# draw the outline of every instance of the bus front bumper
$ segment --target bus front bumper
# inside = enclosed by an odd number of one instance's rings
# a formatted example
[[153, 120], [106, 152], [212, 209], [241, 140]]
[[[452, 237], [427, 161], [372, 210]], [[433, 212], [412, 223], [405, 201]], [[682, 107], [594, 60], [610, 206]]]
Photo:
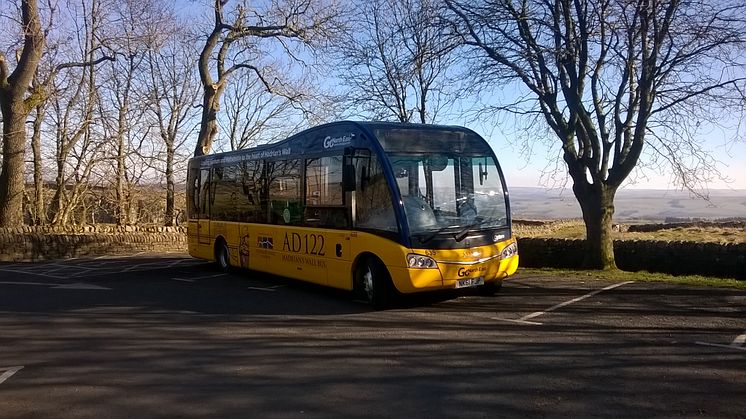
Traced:
[[447, 263], [439, 262], [437, 268], [427, 269], [398, 268], [394, 267], [389, 269], [394, 284], [397, 290], [402, 293], [408, 293], [473, 287], [501, 280], [515, 273], [518, 266], [519, 256], [516, 254], [508, 258], [504, 259], [495, 258], [489, 261], [473, 263]]

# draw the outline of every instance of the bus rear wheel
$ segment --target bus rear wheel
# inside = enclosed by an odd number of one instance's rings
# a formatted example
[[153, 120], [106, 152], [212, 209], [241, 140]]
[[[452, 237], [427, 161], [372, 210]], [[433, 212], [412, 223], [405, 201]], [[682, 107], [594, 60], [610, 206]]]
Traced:
[[390, 303], [391, 293], [391, 279], [389, 274], [383, 263], [373, 257], [369, 257], [362, 262], [357, 271], [357, 285], [359, 293], [366, 302], [375, 308], [379, 309], [384, 308]]
[[229, 250], [225, 240], [221, 240], [216, 243], [215, 250], [215, 263], [217, 268], [222, 272], [227, 272], [230, 268], [230, 263]]

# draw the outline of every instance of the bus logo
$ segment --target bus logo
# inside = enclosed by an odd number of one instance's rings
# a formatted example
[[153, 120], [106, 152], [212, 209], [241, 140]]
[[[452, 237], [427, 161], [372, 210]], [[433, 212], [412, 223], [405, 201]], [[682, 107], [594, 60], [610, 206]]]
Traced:
[[460, 277], [469, 277], [472, 273], [476, 273], [481, 274], [485, 272], [486, 272], [486, 268], [483, 266], [477, 266], [479, 267], [465, 268], [460, 268], [456, 274]]
[[273, 249], [273, 238], [271, 237], [258, 236], [257, 239], [257, 244], [259, 248], [266, 249]]
[[327, 149], [340, 146], [345, 146], [351, 144], [352, 140], [355, 135], [351, 133], [351, 134], [338, 137], [334, 137], [328, 136], [324, 138], [323, 145], [324, 148]]

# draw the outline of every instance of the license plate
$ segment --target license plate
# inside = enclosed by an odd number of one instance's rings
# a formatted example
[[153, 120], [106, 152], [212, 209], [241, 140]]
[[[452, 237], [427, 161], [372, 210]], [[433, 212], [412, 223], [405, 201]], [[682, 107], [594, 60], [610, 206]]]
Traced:
[[479, 286], [484, 284], [484, 278], [482, 277], [477, 277], [475, 278], [470, 278], [459, 280], [456, 283], [455, 289], [456, 288], [462, 288]]

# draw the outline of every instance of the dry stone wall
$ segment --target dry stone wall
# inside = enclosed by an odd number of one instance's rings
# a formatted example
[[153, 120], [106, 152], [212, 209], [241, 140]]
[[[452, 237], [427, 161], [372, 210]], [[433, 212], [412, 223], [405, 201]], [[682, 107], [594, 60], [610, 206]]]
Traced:
[[[710, 276], [746, 280], [746, 243], [734, 244], [703, 243], [678, 241], [614, 241], [616, 263], [620, 269], [628, 271], [646, 271], [682, 275], [686, 274]], [[526, 267], [580, 268], [584, 252], [584, 240], [562, 239], [519, 238], [520, 265]]]
[[141, 227], [91, 226], [79, 228], [59, 228], [22, 226], [24, 227], [0, 229], [0, 261], [9, 262], [25, 262], [89, 256], [112, 255], [121, 255], [142, 252], [187, 252], [186, 228], [180, 227]]
[[[19, 228], [0, 229], [0, 261], [7, 262], [36, 261], [90, 256], [130, 254], [140, 252], [187, 252], [186, 228], [180, 227], [142, 227], [92, 226], [75, 229], [62, 229], [24, 226]], [[746, 244], [728, 244], [685, 242], [648, 241], [615, 241], [615, 254], [617, 265], [620, 269], [631, 271], [643, 270], [673, 274], [693, 274], [746, 280]], [[579, 268], [583, 258], [583, 240], [561, 239], [519, 238], [520, 266], [527, 267]]]

